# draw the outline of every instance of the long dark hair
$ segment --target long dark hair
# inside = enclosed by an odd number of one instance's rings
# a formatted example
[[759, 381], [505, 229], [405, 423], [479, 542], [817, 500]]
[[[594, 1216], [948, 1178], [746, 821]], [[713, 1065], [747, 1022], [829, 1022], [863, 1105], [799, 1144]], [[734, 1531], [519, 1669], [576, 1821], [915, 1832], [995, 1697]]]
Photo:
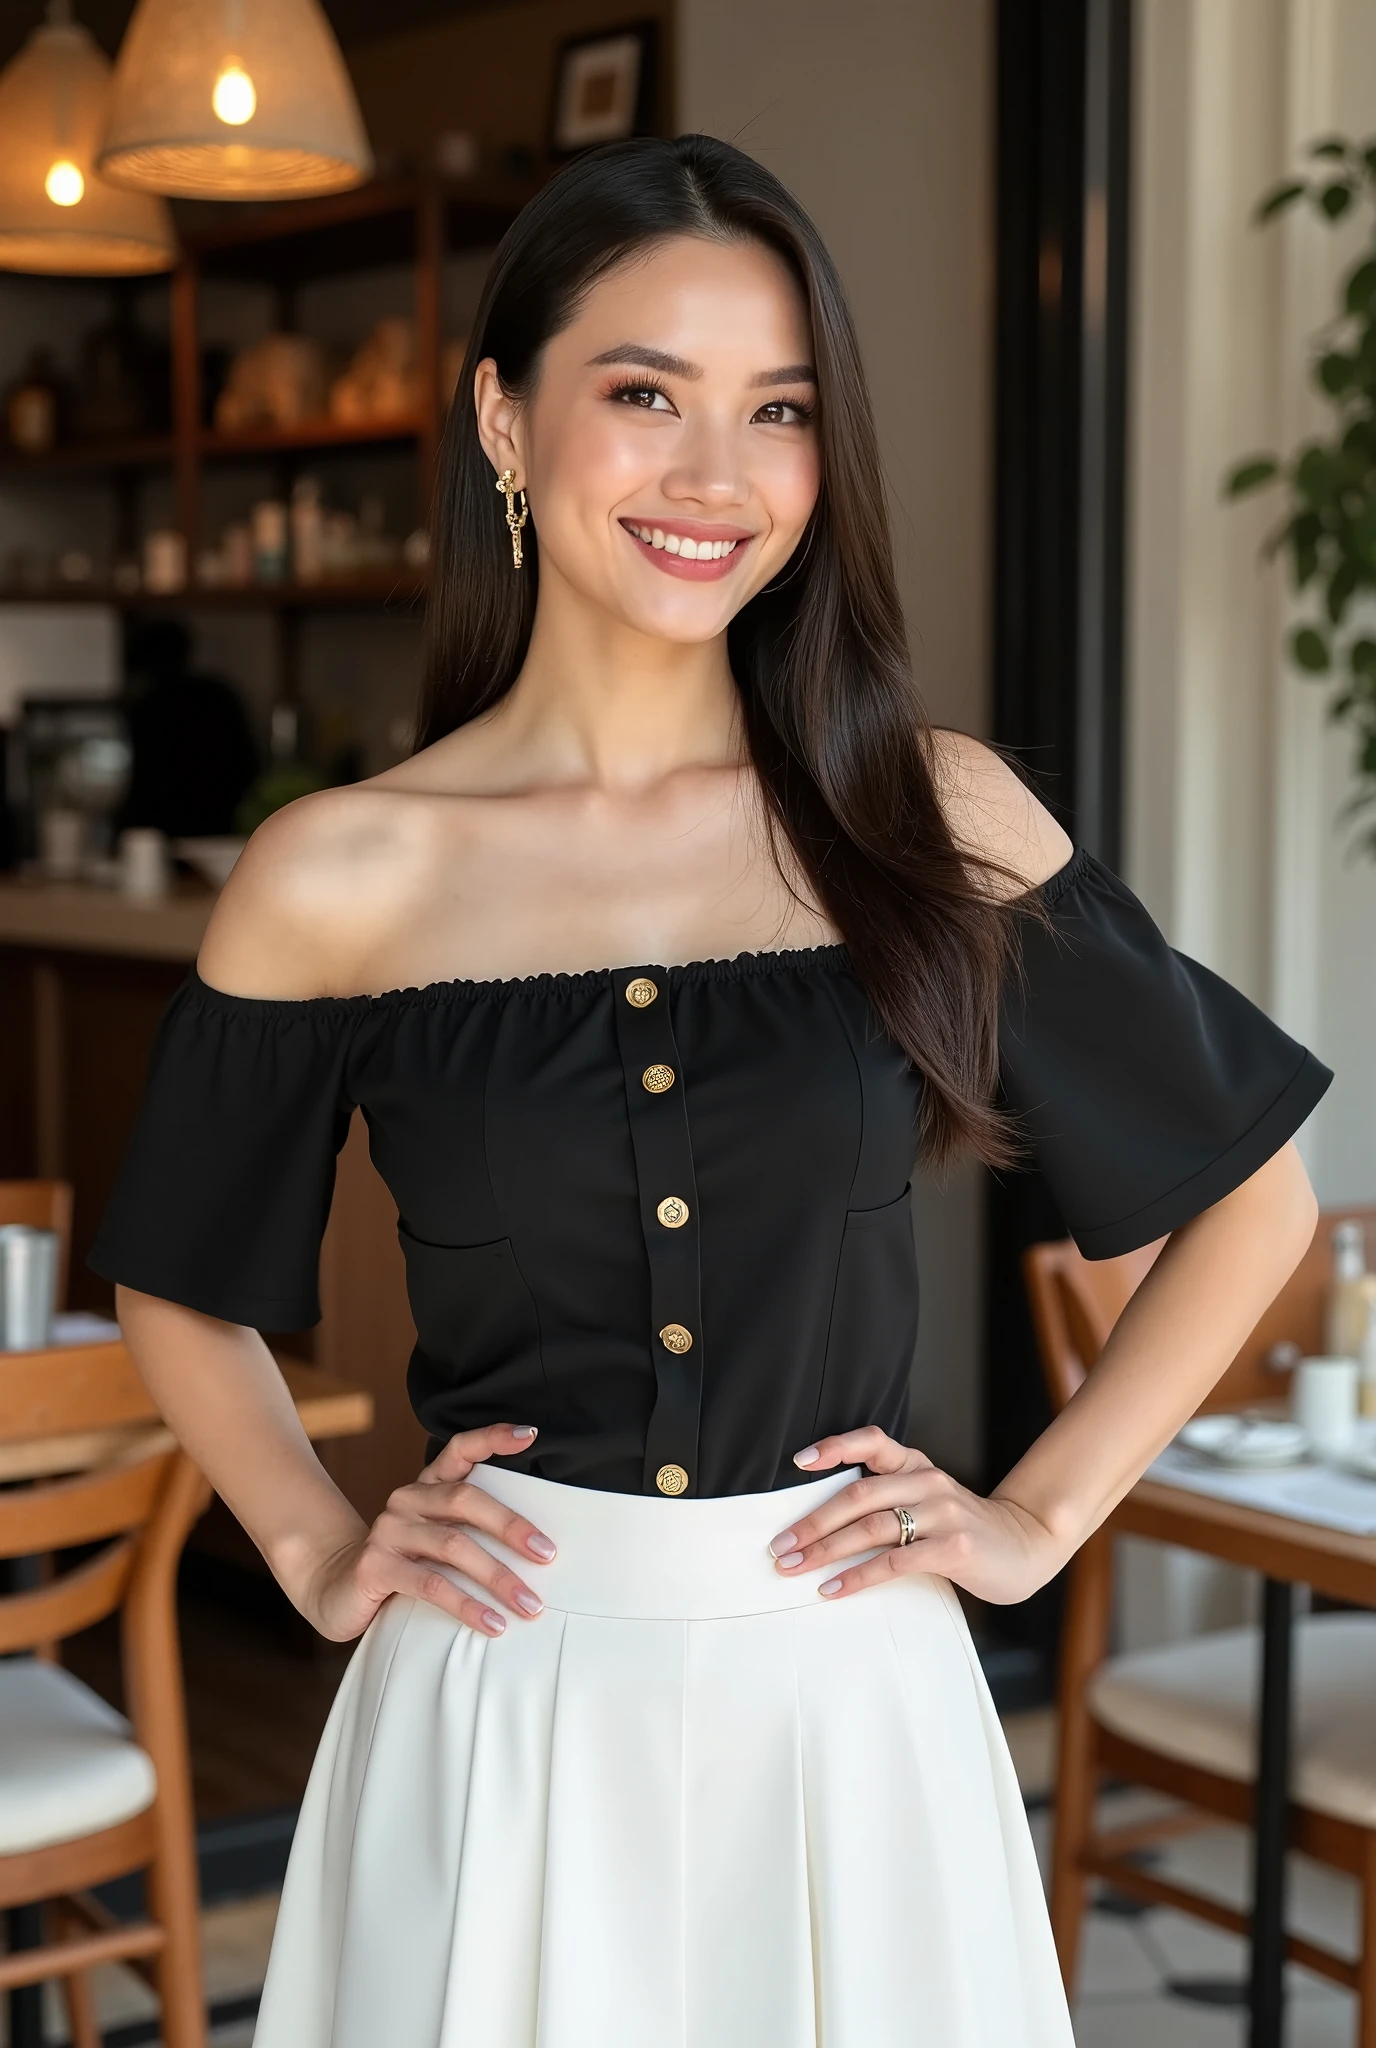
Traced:
[[968, 1150], [995, 1164], [1009, 1158], [1008, 1130], [991, 1104], [997, 1075], [997, 1008], [1009, 950], [1009, 914], [995, 901], [1001, 869], [957, 851], [936, 794], [931, 733], [911, 673], [882, 497], [875, 428], [858, 345], [838, 274], [810, 218], [775, 177], [739, 150], [709, 137], [616, 144], [575, 160], [528, 204], [499, 245], [475, 320], [442, 451], [435, 512], [434, 578], [417, 746], [428, 745], [493, 706], [514, 684], [528, 648], [538, 589], [539, 533], [525, 528], [526, 570], [513, 576], [509, 542], [470, 397], [478, 361], [494, 358], [504, 390], [518, 400], [533, 388], [545, 343], [572, 319], [590, 286], [632, 252], [675, 235], [757, 240], [784, 256], [809, 307], [815, 355], [822, 481], [819, 500], [794, 558], [731, 622], [727, 648], [780, 869], [800, 873], [844, 938], [879, 1019], [924, 1076], [919, 1128], [924, 1155], [938, 1162]]

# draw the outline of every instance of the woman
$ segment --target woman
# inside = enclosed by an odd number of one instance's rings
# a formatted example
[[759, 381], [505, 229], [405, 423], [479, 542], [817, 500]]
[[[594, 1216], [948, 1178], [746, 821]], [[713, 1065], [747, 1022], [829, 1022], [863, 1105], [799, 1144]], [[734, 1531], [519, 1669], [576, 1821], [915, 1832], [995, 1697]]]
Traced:
[[[1209, 1389], [1309, 1241], [1315, 1205], [1290, 1139], [1329, 1077], [1223, 982], [1171, 953], [1133, 898], [1066, 836], [994, 754], [923, 721], [907, 663], [860, 357], [835, 272], [806, 216], [769, 174], [723, 143], [692, 137], [626, 144], [578, 161], [530, 204], [496, 255], [447, 436], [419, 751], [383, 776], [299, 801], [254, 835], [162, 1030], [146, 1107], [93, 1263], [119, 1284], [120, 1320], [158, 1402], [305, 1616], [331, 1639], [364, 1638], [340, 1690], [301, 1814], [257, 2036], [259, 2048], [812, 2048], [1059, 2048], [1071, 2038], [1021, 1802], [951, 1584], [991, 1602], [1021, 1601], [1058, 1571]], [[1037, 1158], [1091, 1256], [1171, 1236], [1084, 1390], [987, 1500], [956, 1484], [902, 1437], [917, 1304], [907, 1176], [916, 1155]], [[433, 1459], [366, 1528], [316, 1463], [257, 1330], [310, 1323], [336, 1152], [356, 1104], [397, 1204], [418, 1336], [408, 1383]]]

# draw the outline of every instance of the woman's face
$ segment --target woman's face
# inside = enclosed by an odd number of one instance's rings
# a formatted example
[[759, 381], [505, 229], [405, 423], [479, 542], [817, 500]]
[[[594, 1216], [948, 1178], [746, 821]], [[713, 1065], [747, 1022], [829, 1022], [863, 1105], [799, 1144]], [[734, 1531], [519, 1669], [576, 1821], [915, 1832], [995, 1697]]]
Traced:
[[542, 569], [625, 624], [654, 637], [692, 644], [717, 637], [747, 601], [784, 567], [802, 536], [820, 489], [815, 377], [808, 319], [800, 290], [783, 259], [757, 242], [715, 242], [685, 235], [656, 245], [619, 266], [588, 293], [572, 323], [548, 343], [534, 390], [519, 409], [503, 398], [490, 360], [479, 366], [476, 394], [482, 443], [497, 470], [513, 467], [527, 494]]

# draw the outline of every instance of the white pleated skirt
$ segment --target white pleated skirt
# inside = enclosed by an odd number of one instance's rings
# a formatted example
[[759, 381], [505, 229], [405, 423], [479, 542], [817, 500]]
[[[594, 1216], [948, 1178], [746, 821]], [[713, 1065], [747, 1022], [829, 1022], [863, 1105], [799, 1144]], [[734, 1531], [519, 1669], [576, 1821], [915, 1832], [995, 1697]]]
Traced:
[[674, 1501], [569, 1487], [482, 1465], [472, 1479], [556, 1540], [559, 1558], [537, 1568], [490, 1542], [547, 1600], [544, 1614], [487, 1639], [428, 1604], [394, 1596], [377, 1615], [349, 1664], [321, 1743], [295, 1834], [254, 2048], [1073, 2048], [1073, 2039], [1019, 1788], [959, 1604], [946, 1580], [912, 1576], [830, 1603], [815, 1590], [825, 1571], [790, 1579], [773, 1569], [768, 1539], [857, 1475], [846, 1470], [780, 1493]]

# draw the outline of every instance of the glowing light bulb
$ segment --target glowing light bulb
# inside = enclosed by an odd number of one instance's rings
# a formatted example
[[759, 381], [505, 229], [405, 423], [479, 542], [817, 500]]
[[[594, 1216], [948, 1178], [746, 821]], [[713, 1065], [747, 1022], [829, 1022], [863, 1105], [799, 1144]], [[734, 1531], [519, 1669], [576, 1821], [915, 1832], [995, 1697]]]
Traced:
[[226, 60], [217, 77], [212, 94], [212, 107], [217, 117], [225, 124], [237, 126], [247, 123], [255, 113], [257, 101], [256, 90], [251, 78], [235, 57]]
[[61, 159], [54, 162], [48, 170], [45, 180], [45, 193], [54, 204], [64, 207], [75, 206], [84, 195], [84, 178], [77, 166], [69, 160]]

